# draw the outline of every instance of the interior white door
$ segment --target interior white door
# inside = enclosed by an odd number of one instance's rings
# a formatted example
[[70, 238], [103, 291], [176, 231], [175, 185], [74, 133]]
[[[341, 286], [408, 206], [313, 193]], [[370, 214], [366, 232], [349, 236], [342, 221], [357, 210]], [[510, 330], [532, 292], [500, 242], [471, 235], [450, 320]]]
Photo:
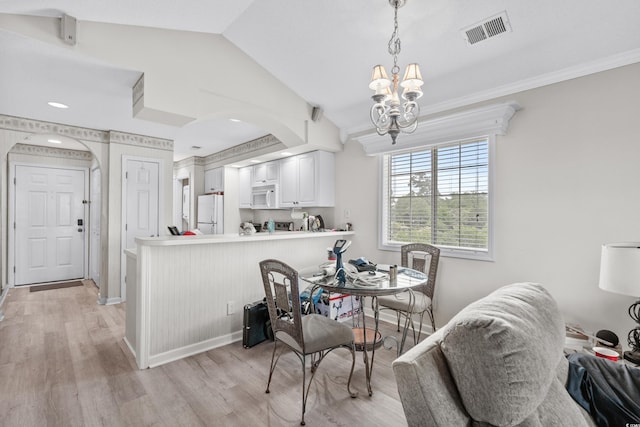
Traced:
[[159, 206], [158, 202], [159, 194], [159, 164], [155, 162], [134, 160], [128, 159], [126, 166], [126, 220], [125, 224], [126, 236], [126, 242], [124, 248], [136, 248], [135, 237], [151, 237], [158, 236], [158, 232], [159, 226], [158, 222]]
[[[130, 159], [125, 159], [124, 164], [125, 175], [124, 196], [124, 241], [121, 249], [136, 248], [135, 237], [153, 237], [159, 235], [159, 173], [160, 167], [159, 162]], [[123, 251], [121, 255], [121, 300], [126, 301], [126, 259]]]
[[86, 170], [20, 165], [15, 165], [15, 284], [19, 285], [85, 278], [85, 206]]

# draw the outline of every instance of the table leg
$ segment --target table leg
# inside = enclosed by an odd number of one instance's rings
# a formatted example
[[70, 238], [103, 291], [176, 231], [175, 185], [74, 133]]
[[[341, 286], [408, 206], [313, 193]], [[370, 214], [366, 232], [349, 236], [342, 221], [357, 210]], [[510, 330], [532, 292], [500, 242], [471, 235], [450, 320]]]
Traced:
[[[373, 365], [375, 356], [376, 343], [377, 337], [379, 333], [379, 307], [377, 297], [373, 296], [372, 299], [372, 304], [374, 316], [374, 321], [375, 325], [374, 330], [374, 342], [372, 347], [371, 360], [371, 364], [369, 368], [370, 369], [369, 376], [370, 381], [373, 369]], [[371, 396], [371, 388], [369, 392]]]
[[409, 297], [408, 314], [405, 318], [405, 323], [401, 341], [397, 349], [397, 356], [400, 356], [402, 354], [404, 345], [405, 343], [409, 325], [411, 324], [413, 328], [412, 321], [413, 317], [413, 311], [415, 304], [415, 295], [411, 289], [408, 289]]
[[[356, 328], [357, 334], [356, 342], [358, 339], [361, 346], [359, 350], [363, 352], [363, 358], [365, 370], [365, 376], [368, 393], [371, 397], [372, 393], [371, 381], [376, 347], [382, 343], [379, 331], [379, 312], [377, 303], [377, 299], [374, 295], [372, 298], [372, 306], [374, 313], [374, 329], [369, 329], [367, 328], [365, 312], [364, 311], [364, 297], [360, 299], [360, 303], [362, 318], [362, 322], [361, 327]], [[368, 332], [373, 332], [372, 336]], [[369, 350], [369, 346], [371, 346], [371, 350]]]
[[[371, 381], [371, 372], [369, 366], [368, 354], [367, 349], [367, 340], [366, 317], [364, 311], [363, 297], [360, 301], [361, 306], [363, 334], [362, 335], [363, 343], [363, 347], [362, 349], [365, 372], [366, 384], [369, 396], [373, 395], [372, 394]], [[375, 341], [375, 335], [374, 338]]]

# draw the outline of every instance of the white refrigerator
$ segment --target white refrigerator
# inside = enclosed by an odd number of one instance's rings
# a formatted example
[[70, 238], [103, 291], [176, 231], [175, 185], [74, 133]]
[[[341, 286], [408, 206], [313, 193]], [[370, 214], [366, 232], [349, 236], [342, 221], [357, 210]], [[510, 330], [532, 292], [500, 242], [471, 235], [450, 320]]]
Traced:
[[224, 230], [223, 219], [223, 195], [215, 195], [204, 195], [198, 196], [197, 215], [197, 228], [204, 234], [223, 234]]

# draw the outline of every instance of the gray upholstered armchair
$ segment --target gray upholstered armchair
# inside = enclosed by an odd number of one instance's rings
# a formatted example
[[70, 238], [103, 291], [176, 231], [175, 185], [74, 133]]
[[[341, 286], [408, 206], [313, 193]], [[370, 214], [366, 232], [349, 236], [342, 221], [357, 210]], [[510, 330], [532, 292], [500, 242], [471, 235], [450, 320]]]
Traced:
[[471, 304], [460, 312], [445, 326], [394, 361], [393, 368], [406, 417], [410, 426], [545, 426], [594, 426], [592, 419], [571, 397], [564, 388], [568, 372], [568, 362], [563, 353], [565, 334], [563, 319], [553, 298], [540, 284], [521, 283], [506, 286]]

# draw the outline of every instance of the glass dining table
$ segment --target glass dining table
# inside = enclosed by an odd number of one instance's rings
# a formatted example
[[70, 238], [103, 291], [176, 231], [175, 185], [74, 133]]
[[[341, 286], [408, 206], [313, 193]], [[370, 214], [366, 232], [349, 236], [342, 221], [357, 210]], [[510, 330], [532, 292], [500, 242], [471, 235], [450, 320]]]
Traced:
[[[372, 395], [371, 379], [376, 348], [382, 344], [382, 337], [379, 331], [379, 309], [377, 297], [381, 296], [398, 294], [405, 291], [409, 297], [409, 307], [412, 308], [414, 303], [414, 296], [411, 288], [424, 284], [428, 279], [427, 275], [419, 271], [403, 267], [397, 267], [397, 273], [392, 275], [396, 279], [390, 278], [389, 270], [390, 266], [379, 266], [377, 270], [371, 272], [347, 273], [345, 283], [341, 283], [335, 275], [325, 275], [320, 268], [312, 268], [301, 270], [299, 274], [300, 279], [317, 287], [321, 287], [328, 292], [359, 296], [360, 309], [358, 321], [354, 327], [354, 332], [357, 350], [362, 351], [365, 368], [366, 383], [369, 396]], [[371, 297], [371, 304], [373, 315], [373, 327], [368, 328], [363, 297]], [[401, 354], [405, 341], [410, 320], [407, 316], [401, 340], [397, 345], [397, 353]], [[311, 295], [315, 294], [312, 289]]]

